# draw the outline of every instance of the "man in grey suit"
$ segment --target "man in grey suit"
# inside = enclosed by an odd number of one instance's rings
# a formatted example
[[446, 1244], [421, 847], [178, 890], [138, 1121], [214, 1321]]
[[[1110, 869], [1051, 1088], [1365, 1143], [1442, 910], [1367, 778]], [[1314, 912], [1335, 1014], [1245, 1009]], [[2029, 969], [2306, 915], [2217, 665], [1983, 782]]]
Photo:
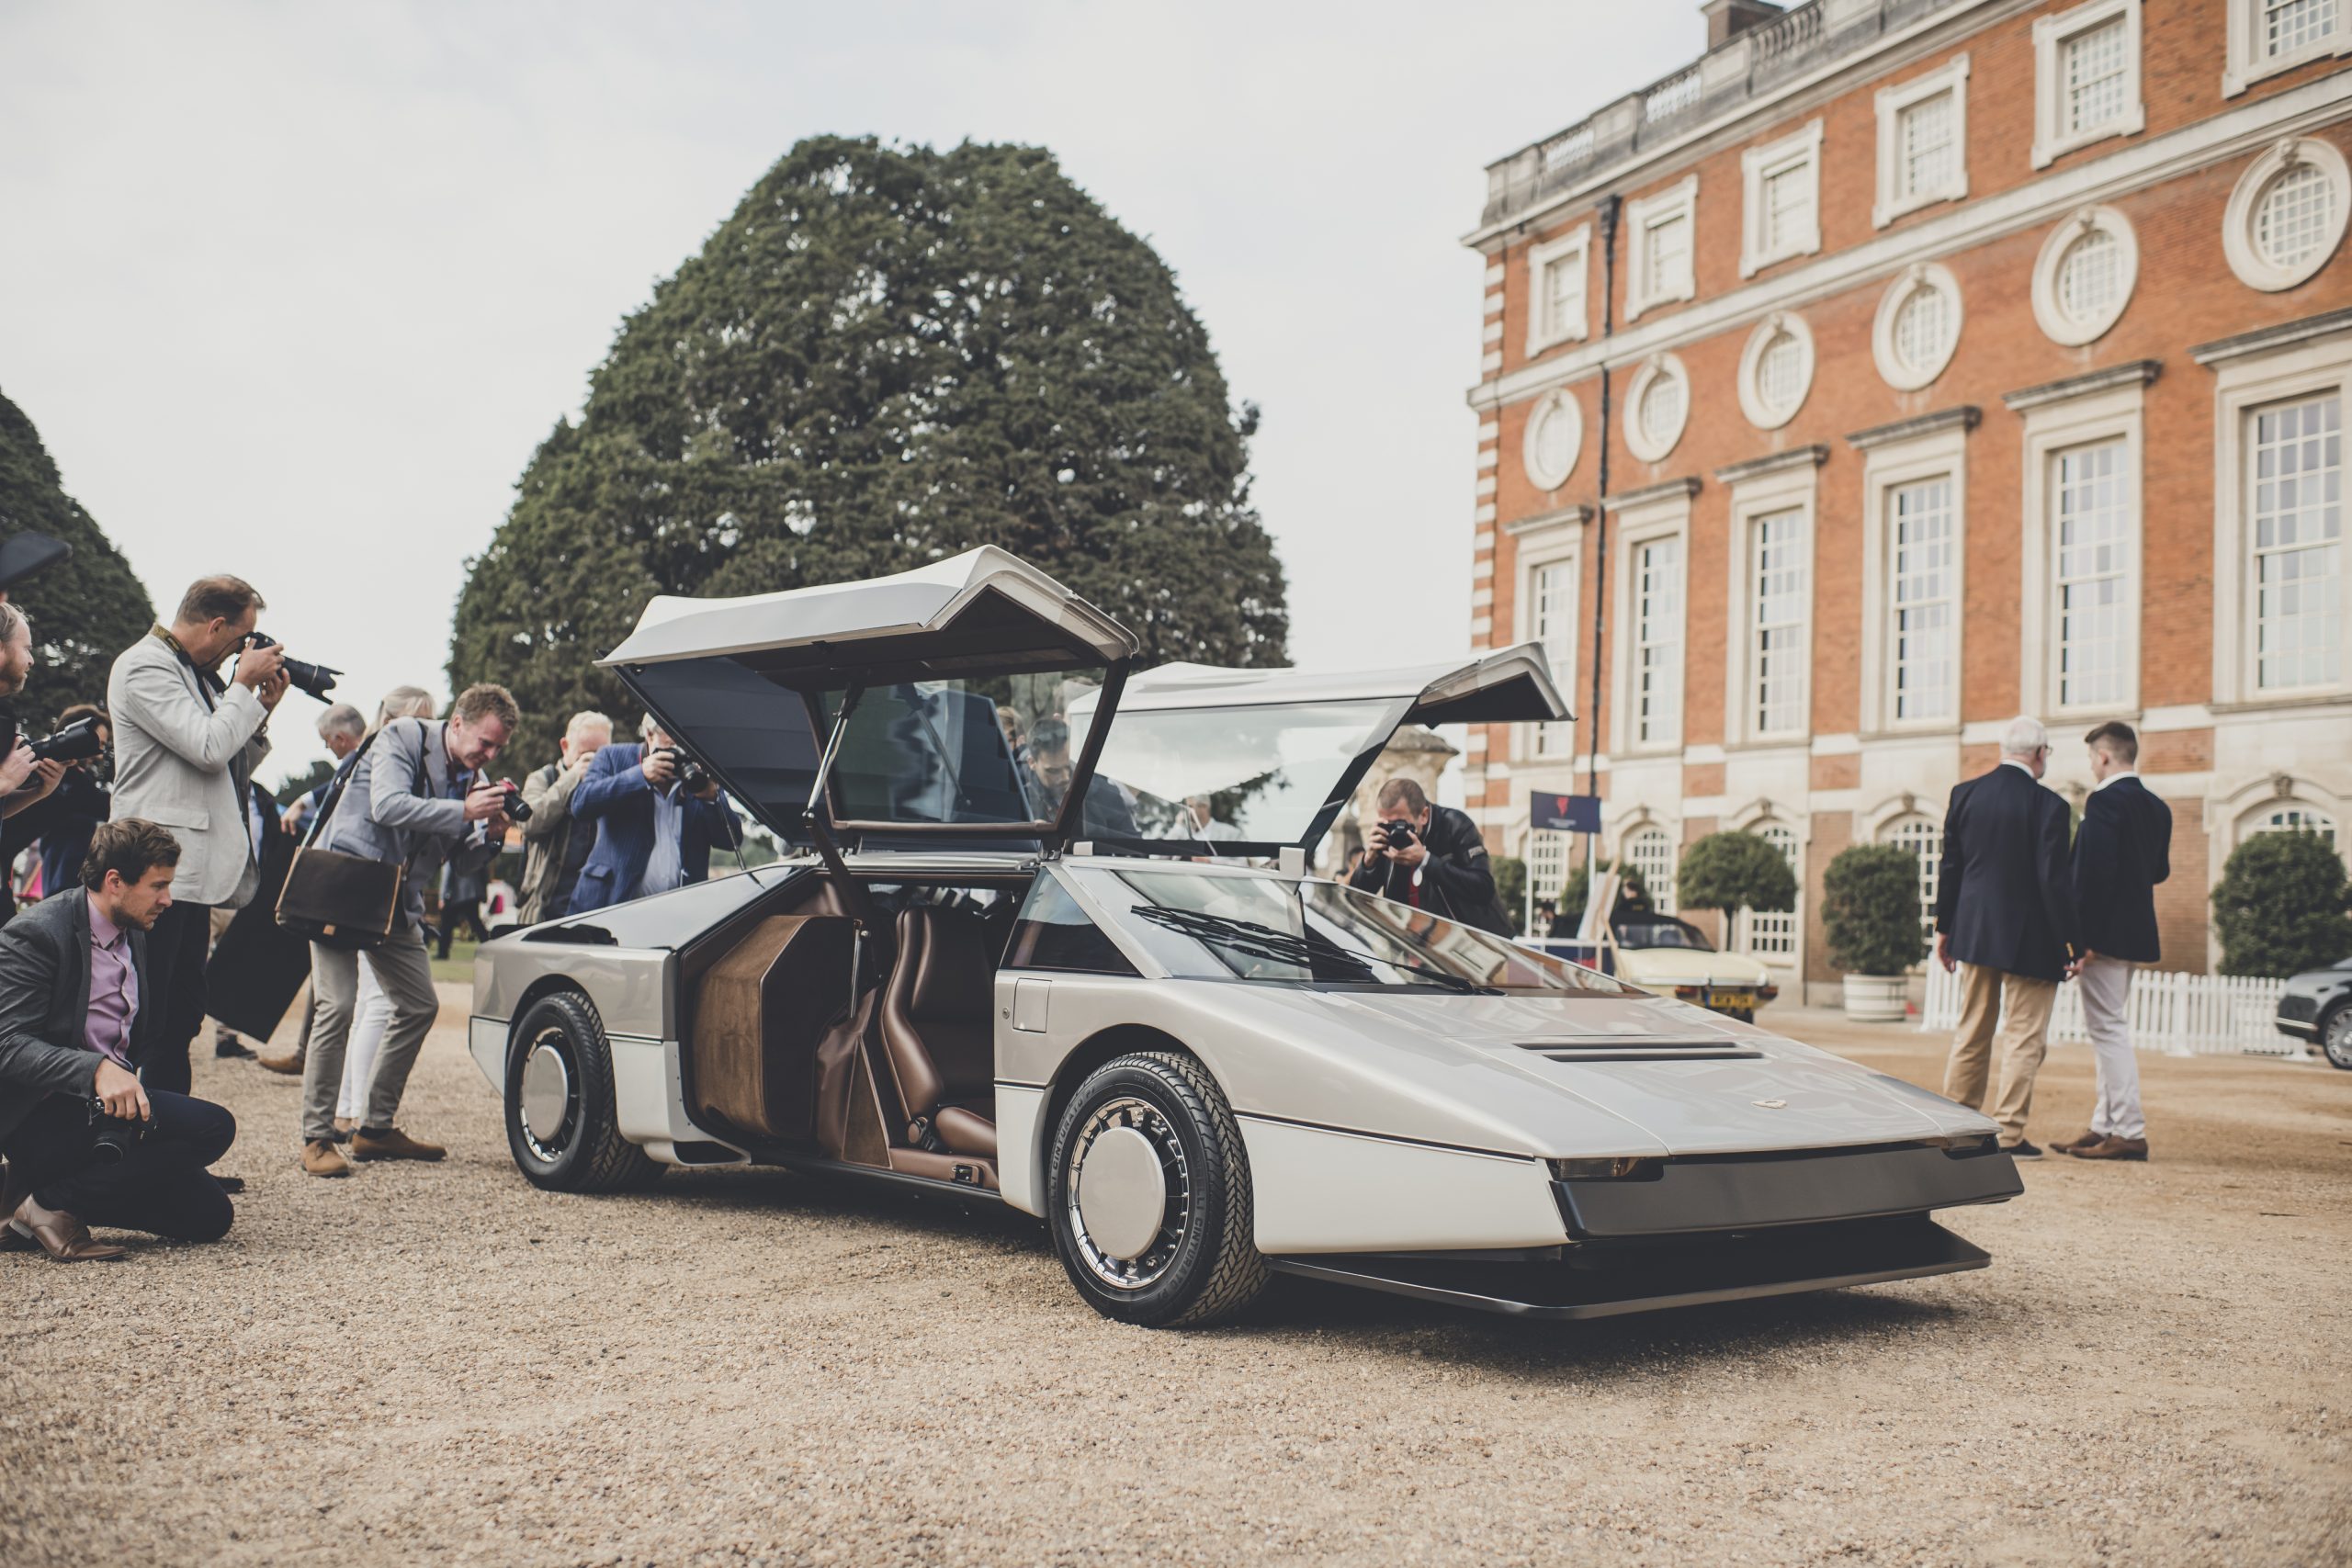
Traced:
[[[424, 888], [444, 863], [468, 869], [487, 864], [504, 840], [506, 782], [489, 778], [486, 772], [521, 717], [506, 689], [481, 683], [460, 693], [447, 721], [401, 717], [383, 725], [356, 755], [341, 793], [329, 797], [316, 846], [405, 867], [392, 934], [383, 944], [364, 953], [312, 942], [313, 1020], [304, 1074], [301, 1166], [310, 1175], [347, 1176], [350, 1167], [334, 1142], [336, 1104], [357, 995], [359, 964], [365, 961], [393, 1008], [369, 1082], [364, 1115], [350, 1142], [353, 1159], [439, 1160], [447, 1150], [398, 1131], [393, 1122], [412, 1066], [437, 1015], [438, 1001], [422, 934]], [[459, 795], [454, 786], [464, 773], [474, 774], [473, 785]]]
[[[182, 849], [171, 905], [160, 916], [150, 944], [158, 1030], [140, 1067], [147, 1086], [186, 1094], [192, 1081], [187, 1052], [206, 1013], [204, 977], [213, 908], [240, 908], [251, 899], [261, 877], [247, 815], [251, 773], [269, 750], [266, 726], [288, 684], [278, 648], [243, 648], [265, 603], [251, 584], [231, 576], [200, 579], [188, 588], [169, 627], [158, 626], [114, 660], [107, 693], [117, 752], [112, 817], [156, 822], [173, 831]], [[233, 651], [237, 656], [232, 679], [223, 683], [217, 669]]]
[[[220, 1106], [141, 1084], [131, 1069], [141, 1047], [161, 1023], [147, 943], [156, 918], [168, 910], [180, 851], [171, 833], [154, 823], [121, 818], [95, 829], [80, 886], [33, 906], [0, 930], [0, 1148], [7, 1161], [0, 1190], [0, 1250], [40, 1248], [66, 1262], [120, 1258], [125, 1249], [92, 1241], [86, 1226], [100, 1223], [196, 1242], [218, 1239], [233, 1217], [226, 1188], [207, 1169], [234, 1141], [234, 1119]], [[119, 1122], [141, 1123], [144, 1134], [119, 1146], [119, 1159], [100, 1158], [92, 1101]]]

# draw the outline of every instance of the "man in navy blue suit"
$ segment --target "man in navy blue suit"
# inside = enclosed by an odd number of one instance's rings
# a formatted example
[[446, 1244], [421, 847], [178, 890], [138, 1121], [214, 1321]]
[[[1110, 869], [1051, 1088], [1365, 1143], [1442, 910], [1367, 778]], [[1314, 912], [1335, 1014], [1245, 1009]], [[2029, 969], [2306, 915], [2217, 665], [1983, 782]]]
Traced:
[[2046, 1032], [2058, 987], [2070, 970], [2077, 924], [2068, 847], [2069, 811], [2064, 800], [2041, 784], [2051, 746], [2040, 721], [2020, 716], [2005, 731], [2001, 760], [1987, 774], [1960, 784], [1951, 794], [1945, 822], [1936, 914], [1938, 959], [1947, 969], [1964, 968], [1962, 1012], [1948, 1064], [1944, 1095], [1973, 1109], [1984, 1105], [1997, 1032], [2000, 1077], [1988, 1112], [1999, 1125], [2000, 1145], [2017, 1157], [2038, 1158], [2042, 1151], [2024, 1138], [2035, 1077], [2046, 1052]]
[[742, 830], [740, 819], [713, 781], [692, 794], [682, 787], [680, 761], [670, 738], [649, 715], [642, 728], [644, 745], [607, 745], [598, 750], [573, 793], [571, 809], [575, 822], [596, 832], [596, 840], [576, 883], [569, 912], [582, 913], [707, 879], [711, 846], [740, 847]]
[[2085, 737], [2095, 783], [2074, 842], [2072, 865], [2081, 952], [2075, 967], [2095, 1057], [2098, 1094], [2087, 1131], [2053, 1147], [2078, 1158], [2144, 1161], [2148, 1155], [2136, 1062], [2125, 1011], [2135, 964], [2154, 963], [2161, 954], [2152, 889], [2168, 878], [2172, 818], [2169, 807], [2143, 784], [2136, 773], [2137, 735], [2124, 723], [2110, 721]]

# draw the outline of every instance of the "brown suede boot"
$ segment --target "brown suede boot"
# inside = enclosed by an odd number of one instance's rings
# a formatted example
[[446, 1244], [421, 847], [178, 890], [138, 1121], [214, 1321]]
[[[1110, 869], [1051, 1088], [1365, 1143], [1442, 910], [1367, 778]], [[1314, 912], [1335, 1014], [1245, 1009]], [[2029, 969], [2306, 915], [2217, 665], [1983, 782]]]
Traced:
[[354, 1133], [351, 1142], [351, 1157], [355, 1160], [390, 1160], [438, 1161], [446, 1157], [447, 1148], [414, 1139], [395, 1127], [371, 1133], [364, 1129]]
[[324, 1139], [309, 1142], [304, 1145], [300, 1157], [301, 1168], [309, 1174], [319, 1177], [345, 1177], [351, 1173], [352, 1167], [334, 1142]]

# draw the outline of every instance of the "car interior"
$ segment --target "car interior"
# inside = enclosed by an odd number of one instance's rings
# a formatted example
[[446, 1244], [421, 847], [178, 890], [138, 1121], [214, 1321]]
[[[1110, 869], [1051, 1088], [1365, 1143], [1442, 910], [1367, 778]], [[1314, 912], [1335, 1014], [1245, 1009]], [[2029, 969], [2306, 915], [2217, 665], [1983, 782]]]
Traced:
[[[782, 886], [680, 954], [684, 1100], [695, 1121], [762, 1159], [831, 1161], [989, 1190], [997, 1188], [992, 1029], [993, 987], [1030, 874], [862, 882], [847, 895], [830, 872]], [[868, 910], [864, 928], [851, 910]]]

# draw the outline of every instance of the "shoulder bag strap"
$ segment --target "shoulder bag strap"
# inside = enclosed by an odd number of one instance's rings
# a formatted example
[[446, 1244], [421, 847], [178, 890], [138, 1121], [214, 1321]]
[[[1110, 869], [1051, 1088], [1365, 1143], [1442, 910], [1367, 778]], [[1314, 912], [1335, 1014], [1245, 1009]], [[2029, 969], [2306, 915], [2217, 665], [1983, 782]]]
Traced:
[[302, 848], [313, 847], [340, 802], [352, 778], [356, 776], [360, 761], [381, 733], [380, 729], [369, 734], [357, 750], [353, 753], [348, 767], [339, 773], [309, 832], [304, 836]]

